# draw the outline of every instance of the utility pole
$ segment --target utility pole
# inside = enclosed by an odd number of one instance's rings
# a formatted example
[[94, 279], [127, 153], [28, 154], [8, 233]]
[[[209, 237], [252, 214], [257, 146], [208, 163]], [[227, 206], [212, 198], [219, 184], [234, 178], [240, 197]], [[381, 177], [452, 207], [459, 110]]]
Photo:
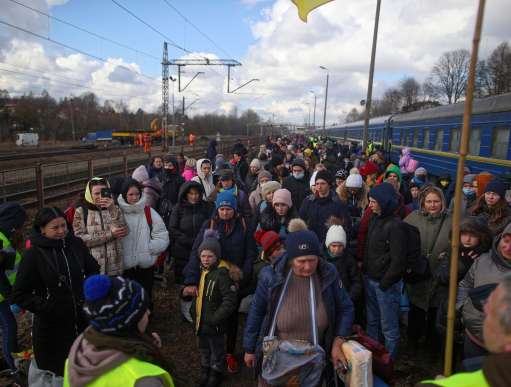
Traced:
[[[327, 104], [328, 92], [329, 76], [329, 72], [327, 68], [323, 66], [320, 66], [320, 68], [327, 71], [326, 83], [325, 94], [324, 108], [323, 123], [323, 131], [325, 135], [326, 120]], [[377, 0], [379, 1], [381, 0]]]
[[163, 150], [165, 153], [168, 149], [167, 135], [168, 131], [168, 118], [169, 96], [169, 74], [168, 53], [167, 42], [164, 42], [163, 49], [162, 72], [162, 118], [161, 122], [162, 124]]
[[364, 124], [363, 135], [363, 152], [365, 153], [367, 148], [368, 142], [368, 131], [370, 108], [371, 110], [372, 94], [373, 80], [375, 61], [376, 48], [378, 32], [379, 18], [380, 12], [381, 0], [377, 0], [377, 5], [376, 10], [374, 30], [372, 47], [370, 68], [367, 94]]
[[313, 126], [315, 130], [316, 124], [316, 120], [315, 122], [316, 116], [316, 105], [317, 99], [316, 94], [312, 91], [309, 92], [313, 93], [314, 97], [314, 101], [313, 116]]

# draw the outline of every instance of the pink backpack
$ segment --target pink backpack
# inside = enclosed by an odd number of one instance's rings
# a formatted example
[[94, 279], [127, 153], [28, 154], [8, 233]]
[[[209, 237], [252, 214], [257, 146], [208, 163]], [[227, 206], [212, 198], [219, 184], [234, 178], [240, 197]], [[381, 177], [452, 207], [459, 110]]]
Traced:
[[407, 165], [406, 166], [406, 172], [410, 174], [413, 174], [418, 167], [419, 166], [419, 162], [416, 160], [412, 158], [411, 157]]

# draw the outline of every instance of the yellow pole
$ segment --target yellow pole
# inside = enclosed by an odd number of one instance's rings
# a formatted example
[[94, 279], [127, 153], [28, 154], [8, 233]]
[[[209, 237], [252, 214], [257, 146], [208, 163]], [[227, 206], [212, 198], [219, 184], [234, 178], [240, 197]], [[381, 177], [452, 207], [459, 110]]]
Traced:
[[457, 166], [456, 187], [455, 191], [454, 212], [452, 222], [452, 236], [451, 259], [449, 287], [449, 298], [447, 324], [446, 349], [444, 363], [444, 375], [449, 376], [452, 372], [452, 362], [455, 310], [455, 306], [458, 282], [457, 279], [461, 213], [462, 191], [464, 168], [470, 134], [470, 128], [475, 77], [479, 46], [484, 14], [485, 0], [479, 0], [479, 4], [473, 41], [466, 96], [460, 145], [459, 158]]

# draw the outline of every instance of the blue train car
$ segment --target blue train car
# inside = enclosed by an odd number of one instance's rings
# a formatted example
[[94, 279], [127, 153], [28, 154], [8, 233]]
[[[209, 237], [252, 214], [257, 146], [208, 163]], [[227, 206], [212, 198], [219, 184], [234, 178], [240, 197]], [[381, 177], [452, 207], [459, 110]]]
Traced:
[[[464, 102], [461, 103], [408, 113], [371, 119], [369, 129], [369, 139], [383, 144], [385, 149], [390, 149], [391, 160], [397, 163], [402, 148], [407, 147], [411, 150], [413, 157], [432, 174], [437, 176], [449, 173], [453, 178], [456, 173], [458, 154], [463, 120]], [[511, 93], [474, 100], [470, 132], [469, 153], [467, 157], [466, 165], [475, 173], [486, 171], [496, 175], [511, 171]], [[360, 141], [362, 138], [363, 120], [329, 129], [329, 134], [337, 138]]]

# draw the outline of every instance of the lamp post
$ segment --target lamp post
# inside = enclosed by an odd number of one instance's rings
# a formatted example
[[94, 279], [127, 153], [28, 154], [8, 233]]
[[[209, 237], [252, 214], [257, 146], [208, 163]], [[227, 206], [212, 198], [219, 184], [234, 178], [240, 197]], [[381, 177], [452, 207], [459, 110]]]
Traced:
[[323, 125], [323, 131], [325, 131], [326, 123], [327, 102], [328, 94], [329, 73], [329, 71], [326, 67], [322, 66], [318, 66], [322, 69], [326, 71], [327, 71], [326, 81], [325, 96], [324, 106]]
[[316, 105], [317, 97], [314, 91], [310, 90], [309, 92], [313, 94], [314, 96], [314, 100], [313, 117], [313, 127], [315, 130], [316, 126], [316, 120], [315, 122], [316, 116]]

